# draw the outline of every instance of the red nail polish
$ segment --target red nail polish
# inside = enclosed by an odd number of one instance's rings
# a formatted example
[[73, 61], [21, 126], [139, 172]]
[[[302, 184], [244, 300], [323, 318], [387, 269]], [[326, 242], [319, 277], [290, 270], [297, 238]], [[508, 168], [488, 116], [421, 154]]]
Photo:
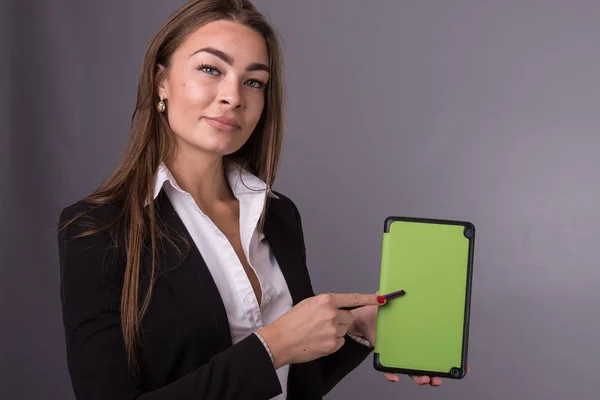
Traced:
[[383, 296], [378, 296], [377, 298], [377, 302], [380, 304], [385, 304], [386, 302], [386, 298]]

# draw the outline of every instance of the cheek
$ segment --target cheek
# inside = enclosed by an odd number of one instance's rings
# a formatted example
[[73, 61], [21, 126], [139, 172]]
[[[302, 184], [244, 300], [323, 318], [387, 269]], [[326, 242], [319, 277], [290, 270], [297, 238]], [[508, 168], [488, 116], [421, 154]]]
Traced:
[[249, 117], [254, 125], [258, 122], [262, 114], [264, 107], [264, 95], [260, 94], [262, 95], [257, 95], [252, 98], [249, 104]]
[[210, 83], [199, 81], [201, 80], [188, 79], [181, 84], [180, 95], [185, 109], [190, 107], [195, 109], [209, 105], [215, 98], [217, 91], [215, 85]]
[[169, 120], [171, 127], [176, 134], [184, 134], [193, 131], [198, 122], [201, 115], [210, 105], [213, 102], [217, 92], [214, 84], [192, 79], [188, 79], [181, 82], [176, 86], [177, 90], [172, 90], [170, 96], [169, 103]]

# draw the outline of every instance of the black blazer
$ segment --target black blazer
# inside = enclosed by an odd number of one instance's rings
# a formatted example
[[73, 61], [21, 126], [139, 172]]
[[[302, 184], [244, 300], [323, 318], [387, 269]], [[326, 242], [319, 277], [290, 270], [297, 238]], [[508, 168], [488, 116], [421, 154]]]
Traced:
[[[199, 400], [220, 399], [268, 399], [281, 393], [281, 388], [271, 360], [258, 338], [253, 334], [232, 346], [228, 321], [222, 300], [210, 273], [191, 237], [165, 194], [161, 192], [155, 201], [157, 216], [173, 234], [173, 238], [183, 236], [191, 246], [184, 259], [172, 244], [167, 244], [160, 254], [159, 274], [150, 306], [142, 324], [144, 360], [142, 374], [135, 380], [128, 372], [120, 325], [120, 294], [122, 289], [125, 263], [123, 241], [117, 236], [108, 232], [77, 239], [71, 237], [90, 227], [83, 218], [59, 233], [59, 252], [61, 271], [61, 295], [69, 374], [77, 399], [182, 399]], [[300, 216], [294, 202], [277, 192], [279, 199], [269, 199], [265, 223], [265, 235], [286, 279], [294, 304], [314, 295], [306, 264], [306, 256]], [[288, 399], [320, 399], [369, 355], [370, 349], [347, 337], [343, 347], [331, 355], [306, 363], [290, 365], [288, 381]], [[91, 211], [87, 214], [102, 226], [114, 219], [121, 209], [118, 204], [95, 207], [78, 202], [64, 209], [60, 217], [61, 224], [82, 211]], [[147, 253], [142, 264], [143, 271], [150, 267]]]

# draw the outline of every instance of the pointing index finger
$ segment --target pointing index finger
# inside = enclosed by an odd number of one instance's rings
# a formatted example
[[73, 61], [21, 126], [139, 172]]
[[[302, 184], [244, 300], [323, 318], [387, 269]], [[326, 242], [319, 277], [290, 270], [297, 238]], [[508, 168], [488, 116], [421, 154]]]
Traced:
[[380, 302], [378, 300], [379, 296], [375, 294], [343, 293], [345, 294], [331, 294], [333, 298], [333, 303], [336, 308], [354, 307], [358, 307], [370, 305], [381, 305], [386, 301], [384, 300]]

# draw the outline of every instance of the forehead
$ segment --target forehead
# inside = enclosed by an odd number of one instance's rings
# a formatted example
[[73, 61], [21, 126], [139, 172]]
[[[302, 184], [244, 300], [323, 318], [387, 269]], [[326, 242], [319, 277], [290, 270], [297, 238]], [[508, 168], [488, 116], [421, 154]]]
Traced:
[[262, 34], [246, 26], [232, 21], [222, 20], [207, 23], [195, 31], [183, 42], [178, 51], [181, 55], [186, 58], [199, 49], [207, 47], [212, 47], [227, 53], [235, 59], [237, 64], [238, 60], [245, 64], [253, 62], [260, 62], [268, 65], [268, 55], [266, 42]]

